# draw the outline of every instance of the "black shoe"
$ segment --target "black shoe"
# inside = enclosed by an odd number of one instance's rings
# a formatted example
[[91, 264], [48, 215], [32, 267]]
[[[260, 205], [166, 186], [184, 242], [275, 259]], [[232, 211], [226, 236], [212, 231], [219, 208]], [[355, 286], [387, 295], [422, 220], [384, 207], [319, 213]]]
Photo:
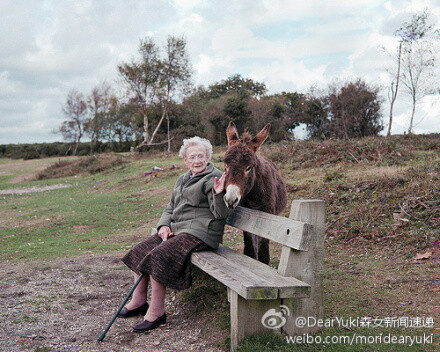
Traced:
[[152, 322], [145, 320], [140, 323], [136, 324], [138, 325], [133, 326], [133, 331], [136, 333], [143, 333], [156, 328], [161, 325], [166, 323], [166, 313], [164, 313], [164, 314]]
[[118, 317], [126, 318], [139, 315], [145, 315], [149, 307], [149, 306], [148, 302], [137, 308], [130, 310], [124, 307], [120, 312], [118, 315]]

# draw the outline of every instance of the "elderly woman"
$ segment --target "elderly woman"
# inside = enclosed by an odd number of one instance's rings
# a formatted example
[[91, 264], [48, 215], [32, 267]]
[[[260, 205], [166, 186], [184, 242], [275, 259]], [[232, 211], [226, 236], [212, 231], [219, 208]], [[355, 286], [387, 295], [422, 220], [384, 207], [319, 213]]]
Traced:
[[[216, 249], [221, 241], [226, 218], [229, 212], [223, 200], [225, 176], [209, 161], [212, 153], [212, 145], [208, 140], [197, 137], [184, 140], [179, 154], [183, 159], [189, 171], [179, 177], [172, 192], [170, 201], [164, 211], [157, 225], [158, 232], [136, 246], [124, 256], [123, 261], [134, 273], [134, 279], [137, 280], [140, 272], [145, 273], [144, 277], [133, 293], [132, 299], [122, 310], [118, 316], [129, 317], [137, 315], [145, 315], [144, 320], [133, 327], [134, 332], [142, 333], [155, 328], [166, 322], [165, 305], [165, 297], [166, 287], [179, 290], [191, 287], [190, 256], [192, 252]], [[151, 297], [150, 304], [147, 303], [147, 293], [148, 279], [151, 284]]]

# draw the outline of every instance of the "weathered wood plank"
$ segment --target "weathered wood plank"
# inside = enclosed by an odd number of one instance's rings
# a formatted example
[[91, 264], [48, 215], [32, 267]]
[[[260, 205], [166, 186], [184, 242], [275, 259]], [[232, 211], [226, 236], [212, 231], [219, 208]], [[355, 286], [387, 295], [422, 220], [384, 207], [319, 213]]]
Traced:
[[246, 299], [274, 299], [278, 297], [278, 288], [266, 285], [263, 277], [255, 277], [249, 272], [240, 267], [234, 263], [212, 252], [208, 251], [209, 252], [197, 252], [192, 254], [191, 261], [192, 263], [228, 287], [229, 287]]
[[[229, 289], [227, 294], [230, 298], [230, 308], [231, 330], [231, 351], [235, 351], [239, 343], [244, 337], [260, 333], [267, 333], [268, 329], [262, 324], [262, 318], [266, 312], [270, 309], [280, 310], [281, 300], [245, 300], [235, 292]], [[280, 333], [281, 329], [278, 329], [277, 332]]]
[[234, 211], [227, 219], [227, 224], [243, 230], [277, 242], [285, 246], [299, 250], [307, 250], [313, 231], [313, 226], [305, 222], [294, 220], [239, 206]]
[[269, 299], [293, 297], [300, 298], [309, 296], [310, 292], [310, 286], [303, 282], [292, 277], [284, 277], [277, 272], [277, 270], [224, 246], [220, 246], [217, 251], [197, 252], [193, 253], [191, 259], [192, 263], [238, 293], [242, 297], [248, 299]]
[[238, 252], [225, 246], [220, 246], [218, 250], [215, 253], [238, 265], [239, 268], [244, 268], [255, 275], [254, 277], [261, 278], [264, 280], [265, 286], [275, 287], [279, 287], [279, 298], [295, 297], [296, 298], [309, 297], [310, 293], [310, 286], [306, 283], [299, 280], [293, 277], [287, 277], [280, 275], [276, 269]]

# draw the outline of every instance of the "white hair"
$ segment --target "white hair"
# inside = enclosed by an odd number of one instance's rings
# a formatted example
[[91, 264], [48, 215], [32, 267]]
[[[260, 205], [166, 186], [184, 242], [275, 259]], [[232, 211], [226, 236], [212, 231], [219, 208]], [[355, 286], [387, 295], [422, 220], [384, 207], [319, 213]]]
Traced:
[[204, 148], [208, 160], [210, 160], [212, 153], [212, 149], [213, 151], [212, 145], [210, 141], [206, 139], [198, 137], [199, 136], [194, 136], [194, 137], [186, 139], [183, 140], [183, 144], [180, 149], [179, 154], [180, 157], [185, 158], [186, 156], [187, 150], [189, 147], [200, 146]]

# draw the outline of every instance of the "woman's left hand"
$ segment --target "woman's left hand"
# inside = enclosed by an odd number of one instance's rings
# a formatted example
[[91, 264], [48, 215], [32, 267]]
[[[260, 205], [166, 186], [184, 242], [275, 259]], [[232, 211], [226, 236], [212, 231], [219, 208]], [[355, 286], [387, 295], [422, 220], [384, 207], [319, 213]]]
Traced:
[[215, 176], [214, 189], [215, 193], [218, 194], [222, 192], [223, 192], [225, 183], [226, 173], [223, 173], [220, 179], [219, 179], [216, 177]]
[[163, 241], [166, 241], [168, 238], [173, 236], [174, 235], [171, 230], [170, 227], [166, 226], [161, 226], [159, 229], [158, 234], [160, 238], [162, 238]]

